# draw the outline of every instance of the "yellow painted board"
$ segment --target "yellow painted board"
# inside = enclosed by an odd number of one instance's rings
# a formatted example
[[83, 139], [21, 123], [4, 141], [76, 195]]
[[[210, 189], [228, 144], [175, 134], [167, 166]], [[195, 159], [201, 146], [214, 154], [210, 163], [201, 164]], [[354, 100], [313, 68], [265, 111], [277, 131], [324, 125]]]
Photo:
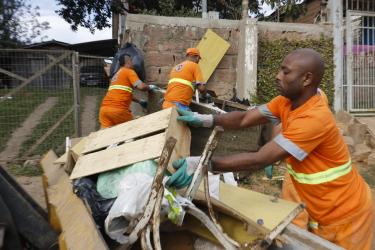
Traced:
[[199, 63], [199, 65], [202, 71], [203, 77], [206, 83], [210, 77], [230, 46], [230, 44], [210, 29], [209, 28], [199, 43], [197, 47], [199, 50], [202, 58]]
[[271, 231], [273, 230], [296, 209], [299, 209], [300, 205], [292, 202], [270, 196], [247, 189], [230, 185], [220, 182], [220, 189], [219, 198], [221, 202], [235, 210], [243, 216], [255, 222], [257, 222], [260, 218], [263, 222], [263, 227]]
[[[255, 230], [251, 230], [249, 226], [237, 219], [222, 213], [216, 213], [217, 219], [222, 228], [224, 233], [240, 244], [241, 246], [252, 245], [257, 242], [265, 238], [263, 234]], [[202, 223], [192, 216], [188, 215], [184, 218], [183, 227], [195, 234], [200, 236], [213, 242], [220, 245], [215, 236], [211, 234], [211, 233], [207, 228], [202, 225]]]

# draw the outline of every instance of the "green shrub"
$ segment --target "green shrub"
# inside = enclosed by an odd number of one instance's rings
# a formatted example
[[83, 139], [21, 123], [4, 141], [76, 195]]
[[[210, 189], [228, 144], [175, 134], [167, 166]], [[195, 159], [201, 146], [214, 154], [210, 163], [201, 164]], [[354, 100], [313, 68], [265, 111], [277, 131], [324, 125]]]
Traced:
[[323, 56], [325, 63], [325, 73], [320, 87], [327, 95], [330, 105], [332, 105], [334, 100], [334, 80], [333, 73], [334, 69], [333, 58], [333, 43], [332, 39], [322, 37], [318, 40], [308, 39], [301, 41], [288, 41], [285, 39], [281, 39], [272, 41], [260, 40], [258, 46], [258, 63], [257, 76], [258, 80], [257, 85], [257, 96], [252, 97], [252, 102], [259, 104], [267, 102], [279, 94], [275, 86], [275, 78], [284, 57], [289, 53], [298, 48], [311, 48], [319, 52]]

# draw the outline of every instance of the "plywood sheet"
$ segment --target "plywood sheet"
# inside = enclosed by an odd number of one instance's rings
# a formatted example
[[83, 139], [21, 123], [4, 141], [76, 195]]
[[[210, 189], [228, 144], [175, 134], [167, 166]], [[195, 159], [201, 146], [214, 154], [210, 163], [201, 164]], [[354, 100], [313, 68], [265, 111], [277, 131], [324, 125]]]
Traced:
[[66, 173], [58, 166], [52, 163], [58, 158], [53, 151], [49, 151], [44, 157], [41, 162], [42, 167], [47, 180], [47, 193], [49, 205], [54, 207], [60, 222], [63, 233], [63, 237], [60, 237], [59, 242], [62, 249], [88, 249], [103, 250], [108, 248], [101, 235], [98, 231], [96, 225], [88, 211], [81, 200], [72, 192], [72, 185]]
[[110, 145], [119, 142], [123, 142], [127, 140], [150, 134], [154, 132], [166, 129], [169, 123], [170, 118], [172, 113], [177, 111], [171, 108], [170, 108], [133, 120], [128, 122], [117, 125], [113, 127], [97, 131], [90, 134], [86, 143], [85, 150], [81, 153], [85, 154], [96, 150], [105, 148]]
[[161, 152], [166, 140], [166, 132], [165, 132], [155, 135], [114, 147], [79, 157], [77, 162], [70, 177], [72, 179], [74, 179], [99, 173], [111, 170], [149, 159], [152, 159], [160, 157]]
[[210, 29], [209, 28], [199, 43], [197, 47], [199, 50], [202, 58], [199, 63], [205, 82], [207, 82], [210, 77], [230, 46], [230, 44]]
[[274, 197], [263, 194], [250, 190], [230, 185], [220, 182], [220, 192], [219, 197], [221, 202], [235, 210], [243, 216], [248, 218], [256, 223], [260, 218], [263, 222], [263, 226], [270, 231], [275, 229], [281, 222], [291, 214], [294, 210], [299, 208], [299, 204], [280, 199], [275, 199]]
[[166, 139], [170, 137], [174, 137], [177, 141], [172, 153], [168, 167], [168, 169], [172, 174], [175, 170], [172, 166], [172, 162], [180, 158], [184, 158], [185, 157], [190, 156], [191, 133], [189, 127], [184, 124], [183, 122], [179, 121], [177, 121], [178, 113], [174, 110], [171, 114], [169, 123], [168, 127], [166, 131]]

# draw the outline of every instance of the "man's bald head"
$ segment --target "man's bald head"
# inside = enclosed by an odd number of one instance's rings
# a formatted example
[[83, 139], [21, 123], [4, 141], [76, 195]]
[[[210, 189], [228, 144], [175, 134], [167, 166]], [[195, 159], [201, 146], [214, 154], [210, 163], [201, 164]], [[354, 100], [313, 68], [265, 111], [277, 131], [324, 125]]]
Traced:
[[317, 87], [321, 82], [324, 74], [324, 61], [321, 55], [316, 51], [312, 49], [307, 48], [304, 48], [295, 50], [294, 51], [287, 55], [287, 57], [292, 57], [295, 62], [296, 63], [300, 66], [305, 73], [310, 72], [312, 73], [312, 81], [313, 85]]

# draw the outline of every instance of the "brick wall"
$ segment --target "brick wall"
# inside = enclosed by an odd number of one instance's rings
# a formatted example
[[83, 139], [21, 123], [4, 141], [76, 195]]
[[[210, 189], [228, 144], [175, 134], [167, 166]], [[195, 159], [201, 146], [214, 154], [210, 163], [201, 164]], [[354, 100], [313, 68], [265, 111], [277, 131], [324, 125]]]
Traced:
[[[126, 34], [123, 39], [122, 44], [129, 41], [135, 44], [144, 52], [146, 72], [146, 81], [155, 83], [161, 86], [166, 86], [169, 77], [169, 73], [172, 67], [184, 60], [184, 51], [189, 47], [196, 47], [208, 28], [212, 29], [217, 34], [230, 43], [230, 47], [208, 82], [208, 89], [213, 90], [221, 99], [231, 99], [235, 93], [234, 89], [236, 85], [237, 75], [243, 73], [239, 68], [237, 73], [237, 60], [239, 48], [240, 32], [240, 21], [234, 20], [212, 20], [196, 18], [168, 17], [143, 15], [136, 15], [128, 14], [126, 22]], [[282, 39], [293, 40], [318, 39], [322, 36], [332, 37], [332, 30], [330, 25], [301, 24], [291, 23], [255, 22], [249, 25], [257, 25], [259, 40], [267, 39], [268, 40]], [[239, 56], [243, 56], [251, 54], [256, 56], [256, 51], [252, 53], [241, 52]], [[247, 49], [257, 50], [257, 45], [243, 48], [245, 52]], [[244, 80], [249, 83], [249, 78]]]
[[208, 81], [208, 89], [213, 90], [220, 98], [229, 99], [233, 97], [233, 91], [236, 81], [236, 70], [239, 35], [238, 21], [224, 20], [204, 20], [197, 18], [186, 18], [158, 17], [153, 21], [149, 19], [155, 18], [151, 16], [133, 15], [127, 16], [127, 26], [128, 32], [123, 42], [129, 41], [135, 44], [144, 52], [146, 73], [146, 81], [156, 83], [164, 87], [169, 79], [169, 73], [172, 67], [185, 59], [184, 53], [187, 47], [196, 47], [208, 28], [212, 29], [216, 33], [231, 44], [230, 47], [215, 71]]

